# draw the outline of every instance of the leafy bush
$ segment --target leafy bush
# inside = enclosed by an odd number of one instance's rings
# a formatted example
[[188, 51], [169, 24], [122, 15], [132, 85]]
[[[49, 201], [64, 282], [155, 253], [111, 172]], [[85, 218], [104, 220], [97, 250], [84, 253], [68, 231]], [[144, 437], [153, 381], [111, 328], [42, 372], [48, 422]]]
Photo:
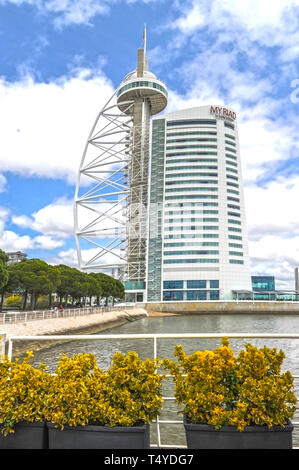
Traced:
[[289, 371], [282, 373], [281, 366], [285, 356], [283, 351], [279, 351], [265, 347], [259, 349], [249, 344], [235, 357], [227, 339], [223, 338], [222, 345], [213, 351], [198, 351], [188, 356], [181, 345], [177, 345], [174, 353], [177, 358], [177, 362], [164, 359], [163, 364], [166, 369], [170, 371], [175, 383], [175, 396], [177, 403], [185, 405], [183, 411], [189, 421], [196, 423], [211, 424], [217, 429], [224, 425], [236, 426], [241, 432], [246, 426], [255, 425], [266, 425], [270, 428], [274, 425], [284, 426], [290, 418], [294, 417], [296, 400], [293, 390], [293, 377]]
[[22, 303], [22, 300], [20, 296], [9, 296], [5, 301], [5, 306], [10, 307], [17, 307], [15, 308], [21, 307]]
[[51, 376], [45, 370], [45, 366], [41, 364], [39, 370], [33, 367], [28, 363], [33, 353], [29, 351], [22, 363], [17, 358], [13, 363], [6, 358], [0, 364], [0, 425], [2, 425], [1, 432], [5, 435], [14, 432], [14, 427], [16, 423], [24, 421], [31, 422], [43, 421], [44, 417], [43, 413], [45, 397]]
[[64, 355], [58, 363], [57, 368], [51, 382], [45, 404], [45, 418], [62, 429], [65, 425], [74, 426], [92, 424], [99, 424], [109, 426], [131, 426], [152, 421], [159, 413], [162, 406], [162, 383], [163, 377], [158, 374], [157, 369], [160, 361], [147, 359], [143, 362], [135, 352], [130, 352], [126, 355], [115, 353], [110, 368], [106, 371], [101, 370], [97, 365], [93, 354], [79, 354], [71, 358]]

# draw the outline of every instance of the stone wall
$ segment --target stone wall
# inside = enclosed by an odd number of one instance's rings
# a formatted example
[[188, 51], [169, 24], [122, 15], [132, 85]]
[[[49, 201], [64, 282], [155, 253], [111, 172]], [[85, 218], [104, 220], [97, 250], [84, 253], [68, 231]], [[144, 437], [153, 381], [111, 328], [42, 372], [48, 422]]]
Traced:
[[153, 312], [157, 312], [187, 314], [281, 314], [299, 314], [299, 302], [294, 302], [274, 301], [276, 302], [262, 301], [215, 301], [181, 302], [154, 302], [145, 304], [145, 308], [149, 315]]

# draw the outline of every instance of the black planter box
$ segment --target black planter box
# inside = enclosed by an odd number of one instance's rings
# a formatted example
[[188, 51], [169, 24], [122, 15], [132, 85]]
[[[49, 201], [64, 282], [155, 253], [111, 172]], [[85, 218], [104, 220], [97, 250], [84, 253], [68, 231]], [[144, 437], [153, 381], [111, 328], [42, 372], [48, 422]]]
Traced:
[[194, 424], [189, 422], [184, 415], [184, 424], [187, 443], [187, 447], [191, 449], [292, 449], [292, 436], [293, 426], [290, 421], [285, 427], [278, 426], [274, 426], [270, 429], [266, 426], [251, 426], [245, 427], [244, 431], [238, 431], [237, 428], [230, 426], [224, 426], [217, 430], [213, 426], [205, 424]]
[[14, 428], [16, 432], [4, 436], [1, 431], [2, 427], [0, 425], [0, 449], [48, 449], [48, 435], [46, 423], [42, 422], [36, 422], [32, 423], [28, 422], [21, 422], [16, 424]]
[[143, 449], [150, 448], [150, 428], [148, 423], [140, 426], [124, 427], [110, 427], [98, 425], [91, 425], [71, 427], [65, 426], [63, 430], [57, 428], [51, 423], [47, 423], [49, 439], [49, 449]]

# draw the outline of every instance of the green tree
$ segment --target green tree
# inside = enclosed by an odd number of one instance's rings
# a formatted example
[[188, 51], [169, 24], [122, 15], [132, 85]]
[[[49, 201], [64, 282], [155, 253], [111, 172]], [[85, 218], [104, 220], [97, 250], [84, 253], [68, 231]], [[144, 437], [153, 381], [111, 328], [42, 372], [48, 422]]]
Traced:
[[[93, 276], [92, 274], [88, 274], [88, 295], [90, 299], [90, 306], [92, 297], [96, 297], [98, 299], [102, 296], [103, 290], [101, 284], [98, 279]], [[97, 304], [99, 303], [97, 300]]]
[[19, 288], [19, 282], [18, 275], [16, 267], [17, 267], [17, 264], [12, 264], [7, 266], [8, 278], [6, 283], [2, 286], [1, 291], [1, 295], [0, 310], [2, 310], [3, 306], [4, 298], [6, 293], [22, 293]]
[[53, 292], [57, 289], [56, 278], [56, 271], [45, 262], [39, 259], [29, 259], [16, 264], [14, 268], [14, 273], [16, 277], [16, 282], [24, 297], [23, 306], [23, 310], [25, 310], [27, 305], [28, 295], [31, 294], [31, 309], [36, 308], [37, 297], [42, 294], [48, 294]]
[[1, 261], [0, 262], [0, 289], [1, 289], [7, 284], [9, 277], [8, 269], [6, 265]]
[[3, 264], [7, 264], [7, 263], [9, 259], [8, 255], [2, 250], [0, 248], [0, 260]]
[[91, 273], [90, 275], [97, 279], [101, 286], [102, 290], [101, 298], [105, 298], [106, 304], [107, 306], [109, 297], [111, 297], [114, 299], [120, 299], [124, 297], [124, 287], [121, 281], [117, 280], [110, 276], [103, 273]]
[[123, 299], [125, 295], [125, 289], [123, 283], [117, 279], [113, 279], [113, 287], [112, 294], [111, 294], [114, 300], [117, 299]]
[[59, 297], [60, 303], [62, 303], [64, 298], [68, 299], [67, 298], [70, 294], [72, 290], [75, 277], [75, 269], [62, 264], [55, 267], [59, 270], [60, 283], [56, 292]]
[[45, 287], [45, 292], [44, 290], [43, 294], [47, 294], [49, 298], [49, 308], [53, 307], [52, 306], [52, 294], [56, 293], [59, 288], [61, 282], [59, 269], [55, 266], [48, 265], [48, 270], [47, 274], [48, 278], [48, 282]]
[[9, 279], [9, 275], [8, 268], [6, 264], [9, 258], [8, 257], [4, 251], [0, 249], [0, 289], [2, 293], [1, 298], [1, 309], [2, 311], [3, 301], [4, 299], [3, 294], [3, 290], [6, 285], [7, 284]]

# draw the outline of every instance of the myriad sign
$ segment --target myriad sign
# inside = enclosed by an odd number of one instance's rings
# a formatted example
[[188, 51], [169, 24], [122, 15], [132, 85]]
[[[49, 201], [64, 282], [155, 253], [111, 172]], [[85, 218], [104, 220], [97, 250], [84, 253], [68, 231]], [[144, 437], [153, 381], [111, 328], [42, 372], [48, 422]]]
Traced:
[[228, 108], [216, 106], [215, 107], [211, 106], [210, 109], [210, 114], [213, 114], [217, 116], [215, 117], [225, 118], [223, 119], [229, 118], [227, 119], [235, 120], [236, 118], [236, 113], [228, 109]]

